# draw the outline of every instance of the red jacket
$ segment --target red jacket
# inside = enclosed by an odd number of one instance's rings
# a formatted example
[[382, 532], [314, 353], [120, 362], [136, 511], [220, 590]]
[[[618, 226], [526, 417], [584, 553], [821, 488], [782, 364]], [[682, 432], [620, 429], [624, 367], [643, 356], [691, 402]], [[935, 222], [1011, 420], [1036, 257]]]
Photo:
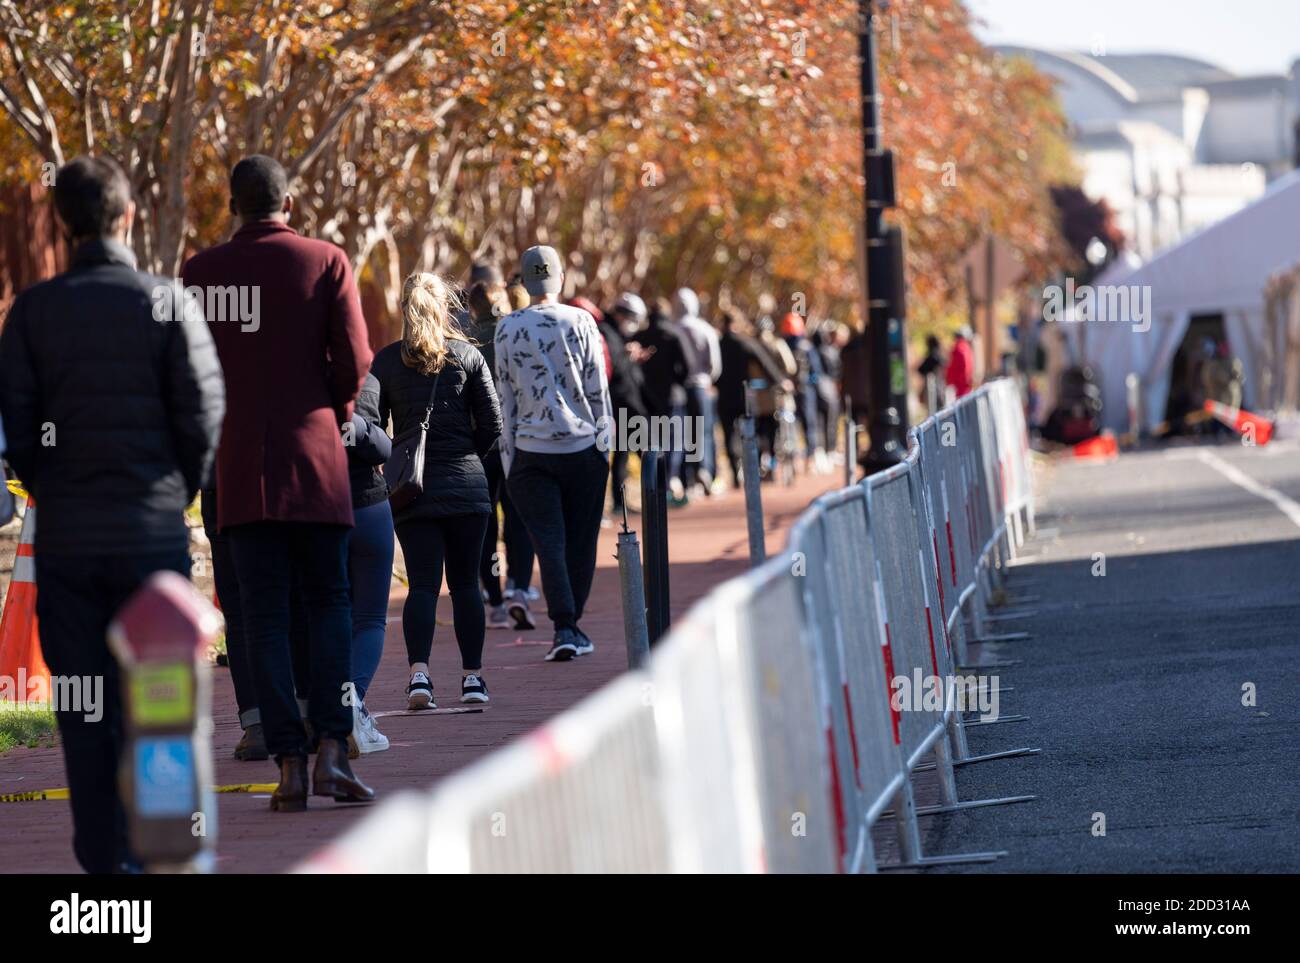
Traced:
[[971, 392], [974, 372], [974, 363], [973, 352], [970, 342], [963, 338], [958, 338], [954, 341], [945, 375], [946, 384], [953, 387], [958, 398]]
[[[264, 520], [354, 524], [348, 468], [339, 425], [348, 419], [373, 357], [351, 266], [341, 249], [329, 243], [302, 237], [281, 221], [267, 220], [243, 225], [230, 241], [192, 256], [182, 270], [185, 285], [204, 288], [202, 302], [226, 377], [227, 407], [216, 463], [217, 523], [219, 528]], [[222, 313], [218, 307], [243, 303], [244, 315], [229, 307]], [[235, 291], [215, 292], [234, 285]]]

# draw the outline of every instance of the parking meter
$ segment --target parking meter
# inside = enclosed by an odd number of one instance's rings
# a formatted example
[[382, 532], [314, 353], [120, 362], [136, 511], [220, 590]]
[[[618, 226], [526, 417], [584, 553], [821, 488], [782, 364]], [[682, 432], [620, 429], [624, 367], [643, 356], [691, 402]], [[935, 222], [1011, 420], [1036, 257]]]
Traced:
[[108, 642], [120, 666], [125, 735], [118, 784], [127, 816], [132, 851], [148, 871], [209, 871], [213, 862], [216, 827], [215, 794], [212, 789], [211, 712], [211, 677], [206, 652], [220, 624], [215, 612], [184, 576], [165, 570], [152, 575], [123, 605], [109, 626]]

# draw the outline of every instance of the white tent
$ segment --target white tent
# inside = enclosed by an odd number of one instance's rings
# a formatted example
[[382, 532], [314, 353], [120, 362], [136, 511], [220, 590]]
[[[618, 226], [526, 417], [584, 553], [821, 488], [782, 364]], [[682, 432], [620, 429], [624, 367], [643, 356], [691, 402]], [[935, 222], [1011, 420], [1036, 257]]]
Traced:
[[1128, 286], [1133, 298], [1149, 287], [1151, 311], [1149, 330], [1129, 317], [1077, 323], [1082, 352], [1101, 380], [1105, 425], [1119, 431], [1127, 427], [1125, 378], [1131, 371], [1141, 377], [1143, 422], [1148, 430], [1163, 420], [1170, 387], [1170, 365], [1194, 315], [1222, 313], [1230, 349], [1242, 362], [1245, 370], [1244, 405], [1271, 404], [1261, 383], [1271, 351], [1265, 316], [1265, 289], [1270, 276], [1300, 260], [1300, 170], [1276, 180], [1265, 194], [1237, 212], [1197, 232], [1133, 270], [1098, 279], [1099, 283]]

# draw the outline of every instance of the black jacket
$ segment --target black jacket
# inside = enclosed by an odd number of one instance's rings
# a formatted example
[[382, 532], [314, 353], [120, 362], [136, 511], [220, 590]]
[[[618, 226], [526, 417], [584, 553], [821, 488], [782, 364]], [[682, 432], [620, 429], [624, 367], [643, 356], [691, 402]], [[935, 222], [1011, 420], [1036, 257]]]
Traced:
[[467, 319], [465, 329], [484, 359], [489, 378], [494, 380], [495, 364], [495, 340], [496, 328], [500, 319], [494, 314], [490, 313], [485, 317]]
[[8, 461], [40, 505], [35, 551], [58, 555], [158, 554], [187, 549], [189, 539], [182, 514], [210, 470], [225, 408], [224, 380], [209, 331], [198, 304], [190, 298], [182, 312], [175, 282], [136, 271], [133, 252], [113, 240], [99, 239], [79, 246], [67, 271], [24, 291], [14, 302], [0, 337], [0, 408], [8, 437]]
[[721, 414], [731, 417], [742, 415], [745, 409], [745, 385], [750, 379], [761, 378], [771, 385], [778, 384], [786, 380], [787, 375], [771, 358], [767, 351], [753, 338], [729, 330], [720, 337], [721, 375], [716, 383], [718, 395], [718, 409]]
[[351, 422], [350, 438], [345, 438], [350, 482], [353, 508], [360, 509], [375, 505], [388, 497], [388, 487], [379, 469], [391, 455], [391, 440], [384, 430], [379, 410], [381, 388], [377, 378], [372, 373], [367, 375], [357, 399]]
[[642, 395], [648, 413], [652, 415], [670, 415], [674, 407], [686, 404], [684, 383], [690, 370], [690, 354], [676, 326], [670, 322], [652, 322], [648, 327], [638, 332], [630, 339], [648, 349], [653, 349], [653, 354], [642, 363], [643, 384]]
[[625, 409], [628, 416], [644, 416], [648, 414], [643, 396], [643, 377], [641, 366], [631, 360], [627, 353], [625, 340], [614, 324], [603, 321], [598, 323], [598, 328], [605, 341], [610, 354], [612, 372], [609, 382], [610, 399], [614, 409]]
[[[397, 523], [416, 518], [489, 513], [492, 507], [481, 459], [497, 444], [502, 426], [499, 405], [492, 379], [480, 352], [466, 341], [448, 341], [449, 359], [440, 376], [427, 438], [423, 497], [394, 516]], [[427, 407], [435, 376], [422, 374], [402, 363], [400, 340], [378, 351], [370, 371], [380, 384], [378, 411], [380, 426], [386, 423], [391, 414], [393, 438], [420, 424]]]

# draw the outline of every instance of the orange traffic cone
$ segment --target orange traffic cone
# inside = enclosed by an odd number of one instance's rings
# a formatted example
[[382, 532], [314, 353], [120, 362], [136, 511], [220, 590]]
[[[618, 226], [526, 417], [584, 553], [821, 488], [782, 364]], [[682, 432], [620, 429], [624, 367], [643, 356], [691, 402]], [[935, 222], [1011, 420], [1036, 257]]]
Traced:
[[30, 698], [48, 701], [51, 690], [50, 674], [40, 651], [35, 605], [36, 601], [34, 546], [36, 510], [33, 500], [29, 497], [20, 532], [13, 573], [0, 618], [0, 698], [16, 697], [19, 702]]
[[1232, 407], [1216, 401], [1207, 400], [1204, 406], [1206, 411], [1221, 422], [1245, 437], [1251, 438], [1254, 444], [1261, 446], [1265, 445], [1270, 441], [1274, 425], [1270, 420], [1242, 409]]
[[1073, 445], [1071, 451], [1075, 458], [1096, 459], [1109, 460], [1117, 457], [1119, 452], [1116, 437], [1109, 431], [1105, 431], [1096, 436]]

